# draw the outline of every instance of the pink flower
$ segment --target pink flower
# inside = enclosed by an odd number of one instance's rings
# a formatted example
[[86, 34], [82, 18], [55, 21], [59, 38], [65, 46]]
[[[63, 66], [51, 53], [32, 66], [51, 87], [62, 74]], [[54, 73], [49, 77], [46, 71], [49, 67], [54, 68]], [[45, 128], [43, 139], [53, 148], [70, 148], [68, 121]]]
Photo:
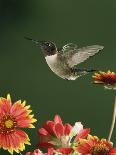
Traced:
[[42, 128], [41, 127], [38, 131], [40, 137], [40, 141], [39, 146], [47, 148], [55, 147], [58, 148], [62, 146], [63, 145], [67, 145], [68, 137], [67, 137], [69, 134], [72, 128], [73, 127], [69, 124], [68, 123], [64, 125], [63, 124], [61, 119], [60, 116], [56, 115], [55, 114], [54, 121], [47, 121]]
[[[89, 134], [90, 130], [91, 129], [83, 129], [83, 124], [82, 126], [81, 122], [76, 122], [74, 126], [73, 127], [68, 123], [67, 123], [63, 125], [63, 123], [59, 115], [55, 115], [54, 120], [55, 121], [47, 121], [43, 126], [43, 127], [38, 130], [39, 138], [40, 136], [40, 141], [38, 145], [39, 146], [46, 148], [52, 148], [56, 149], [56, 151], [67, 155], [74, 151], [72, 143], [73, 144], [74, 142], [74, 144], [78, 143], [79, 138], [84, 138]], [[72, 140], [73, 138], [73, 142], [71, 142]]]

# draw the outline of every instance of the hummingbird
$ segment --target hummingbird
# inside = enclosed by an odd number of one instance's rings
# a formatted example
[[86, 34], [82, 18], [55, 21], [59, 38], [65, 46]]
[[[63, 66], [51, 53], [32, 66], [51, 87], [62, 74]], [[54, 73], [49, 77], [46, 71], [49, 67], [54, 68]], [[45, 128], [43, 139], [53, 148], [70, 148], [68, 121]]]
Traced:
[[65, 45], [61, 48], [57, 48], [56, 44], [50, 41], [40, 41], [36, 40], [26, 37], [24, 38], [30, 40], [33, 42], [38, 46], [40, 47], [44, 55], [45, 59], [47, 63], [50, 68], [55, 74], [63, 79], [68, 80], [75, 80], [79, 77], [87, 74], [91, 72], [98, 71], [94, 69], [78, 68], [78, 64], [82, 63], [83, 62], [89, 58], [93, 56], [97, 53], [104, 48], [103, 46], [99, 45], [85, 46], [87, 47], [78, 48], [77, 44], [69, 43]]

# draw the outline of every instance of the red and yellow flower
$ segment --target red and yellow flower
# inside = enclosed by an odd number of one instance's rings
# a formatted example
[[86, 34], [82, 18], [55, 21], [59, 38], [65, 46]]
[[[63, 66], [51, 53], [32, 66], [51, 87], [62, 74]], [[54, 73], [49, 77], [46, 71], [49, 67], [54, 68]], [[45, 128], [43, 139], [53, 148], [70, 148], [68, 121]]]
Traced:
[[[73, 145], [74, 144], [78, 143], [79, 139], [80, 138], [84, 138], [88, 135], [89, 131], [89, 129], [83, 129], [83, 125], [79, 122], [76, 122], [74, 126], [73, 127], [68, 123], [67, 123], [63, 125], [62, 121], [59, 115], [55, 115], [54, 120], [55, 121], [47, 121], [43, 126], [43, 127], [38, 130], [40, 141], [38, 145], [38, 146], [46, 148], [53, 148], [57, 150], [55, 151], [62, 153], [66, 155], [71, 154], [69, 153], [74, 152]], [[73, 142], [71, 142], [72, 140], [73, 138]]]
[[95, 73], [93, 76], [94, 82], [96, 84], [100, 84], [104, 86], [105, 88], [112, 89], [116, 89], [116, 73], [109, 71], [105, 72], [101, 72], [101, 70], [99, 73]]
[[80, 139], [80, 143], [77, 147], [76, 149], [80, 154], [85, 155], [89, 155], [87, 154], [92, 155], [116, 155], [116, 148], [113, 148], [113, 144], [105, 139], [99, 139], [98, 137], [89, 135], [87, 139]]
[[7, 95], [7, 98], [5, 98], [1, 97], [0, 100], [0, 147], [4, 149], [9, 151], [12, 155], [14, 151], [18, 153], [21, 151], [23, 151], [25, 148], [25, 144], [31, 145], [30, 144], [30, 140], [28, 136], [21, 128], [34, 128], [33, 123], [36, 122], [36, 119], [32, 118], [35, 116], [30, 114], [33, 111], [31, 110], [30, 109], [30, 105], [26, 106], [26, 102], [21, 102], [21, 100], [18, 101], [13, 104], [12, 103], [10, 96], [11, 95]]

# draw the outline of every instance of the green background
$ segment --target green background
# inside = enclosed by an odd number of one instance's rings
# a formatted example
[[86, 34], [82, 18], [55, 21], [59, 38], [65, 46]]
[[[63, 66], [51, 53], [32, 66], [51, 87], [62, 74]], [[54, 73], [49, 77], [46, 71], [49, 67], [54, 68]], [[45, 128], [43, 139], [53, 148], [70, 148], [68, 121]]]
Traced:
[[[59, 48], [70, 42], [75, 43], [80, 47], [90, 45], [99, 44], [105, 46], [104, 50], [94, 57], [80, 65], [81, 67], [96, 68], [106, 72], [109, 68], [112, 71], [116, 71], [116, 0], [0, 0], [0, 95], [6, 97], [7, 93], [10, 93], [13, 101], [20, 99], [25, 100], [31, 105], [33, 112], [38, 120], [36, 124], [37, 129], [29, 129], [28, 132], [31, 140], [32, 146], [26, 146], [26, 151], [33, 150], [38, 141], [37, 133], [36, 132], [38, 127], [40, 127], [47, 120], [53, 119], [55, 113], [59, 114], [65, 122], [69, 122], [73, 125], [75, 121], [81, 121], [85, 127], [91, 127], [91, 134], [101, 137], [107, 138], [111, 122], [114, 101], [115, 91], [111, 90], [106, 90], [101, 86], [92, 85], [92, 74], [80, 78], [75, 81], [66, 81], [59, 78], [50, 70], [45, 62], [43, 55], [40, 49], [31, 42], [24, 39], [24, 35], [39, 40], [50, 40], [56, 43]], [[112, 140], [116, 147], [116, 127], [113, 133]], [[9, 155], [8, 152], [1, 149], [0, 154]]]

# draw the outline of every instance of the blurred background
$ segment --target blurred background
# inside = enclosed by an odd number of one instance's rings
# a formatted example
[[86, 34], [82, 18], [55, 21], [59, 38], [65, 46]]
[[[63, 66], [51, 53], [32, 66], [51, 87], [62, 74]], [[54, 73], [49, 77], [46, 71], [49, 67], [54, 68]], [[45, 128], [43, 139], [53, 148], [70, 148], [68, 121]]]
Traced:
[[[106, 47], [96, 56], [80, 65], [82, 67], [95, 68], [106, 72], [109, 68], [112, 71], [116, 71], [116, 1], [114, 0], [65, 0], [0, 0], [0, 73], [0, 95], [6, 97], [7, 93], [10, 93], [13, 101], [20, 99], [25, 100], [31, 105], [33, 112], [38, 120], [36, 124], [36, 129], [31, 129], [27, 130], [31, 140], [32, 146], [26, 146], [26, 151], [22, 153], [35, 149], [38, 141], [37, 132], [37, 128], [40, 128], [46, 120], [52, 120], [56, 113], [60, 115], [64, 121], [72, 124], [76, 121], [81, 121], [85, 127], [91, 128], [91, 134], [101, 137], [107, 138], [111, 123], [113, 109], [114, 99], [116, 92], [111, 90], [106, 90], [101, 86], [92, 85], [92, 74], [80, 78], [75, 81], [66, 81], [59, 78], [50, 70], [45, 62], [43, 55], [40, 49], [31, 42], [24, 39], [24, 35], [39, 40], [50, 40], [56, 43], [57, 47], [61, 47], [67, 43], [71, 42], [76, 44], [80, 47], [90, 45], [99, 44]], [[116, 147], [116, 127], [113, 133], [112, 140]], [[8, 152], [1, 149], [0, 154], [9, 155]]]

